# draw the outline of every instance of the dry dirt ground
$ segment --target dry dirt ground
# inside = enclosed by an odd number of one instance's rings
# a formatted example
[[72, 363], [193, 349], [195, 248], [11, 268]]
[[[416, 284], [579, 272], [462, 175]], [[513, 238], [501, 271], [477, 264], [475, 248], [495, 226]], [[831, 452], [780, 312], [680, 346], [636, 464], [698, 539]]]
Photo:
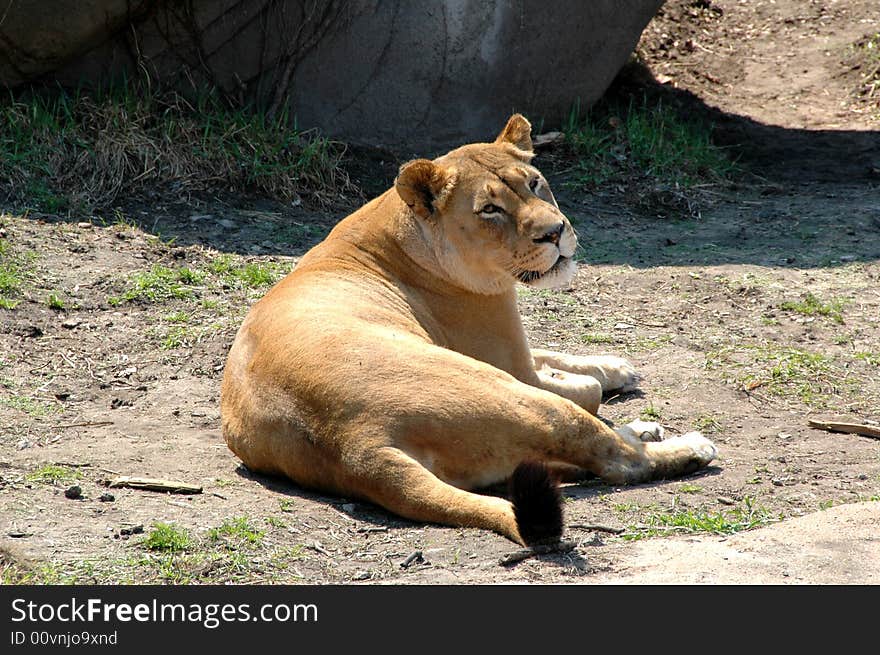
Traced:
[[[3, 215], [0, 234], [25, 277], [19, 305], [0, 311], [0, 558], [5, 582], [257, 583], [879, 582], [880, 440], [808, 428], [807, 418], [834, 417], [877, 426], [880, 414], [880, 107], [865, 37], [880, 32], [880, 14], [874, 0], [743, 2], [669, 2], [646, 31], [638, 50], [657, 82], [641, 80], [665, 101], [713, 120], [717, 138], [740, 156], [742, 171], [735, 183], [704, 189], [695, 212], [658, 213], [623, 186], [589, 194], [569, 189], [564, 159], [549, 152], [539, 159], [580, 234], [584, 258], [574, 285], [560, 292], [521, 292], [522, 315], [533, 344], [580, 353], [613, 353], [628, 356], [646, 376], [640, 391], [608, 400], [601, 413], [613, 422], [652, 417], [674, 434], [699, 429], [716, 442], [721, 456], [706, 472], [684, 479], [619, 489], [593, 480], [564, 488], [567, 535], [576, 548], [501, 567], [499, 559], [517, 549], [502, 537], [482, 531], [413, 524], [365, 503], [309, 493], [283, 481], [252, 475], [227, 451], [219, 432], [218, 391], [225, 354], [248, 307], [349, 209], [319, 211], [243, 199], [138, 204], [101, 216]], [[162, 477], [203, 486], [202, 494], [183, 495], [104, 487], [116, 475]], [[186, 531], [189, 542], [179, 551], [150, 549], [145, 538], [162, 522]], [[370, 194], [390, 184], [397, 161], [375, 155], [361, 164], [379, 171], [361, 185]], [[619, 534], [592, 530], [595, 524], [624, 530]], [[82, 491], [77, 499], [64, 495], [74, 485]]]

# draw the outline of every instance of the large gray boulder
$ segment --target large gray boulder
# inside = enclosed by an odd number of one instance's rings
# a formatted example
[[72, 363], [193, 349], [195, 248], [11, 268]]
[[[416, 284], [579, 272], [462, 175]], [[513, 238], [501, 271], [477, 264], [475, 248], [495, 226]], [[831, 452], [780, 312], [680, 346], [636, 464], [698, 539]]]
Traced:
[[[536, 0], [352, 0], [195, 0], [163, 3], [112, 38], [54, 70], [47, 78], [67, 84], [95, 83], [117, 76], [147, 73], [164, 84], [188, 93], [207, 86], [243, 102], [253, 102], [273, 112], [286, 111], [300, 127], [318, 127], [329, 134], [350, 140], [397, 145], [441, 146], [491, 136], [514, 110], [524, 112], [538, 128], [558, 126], [576, 101], [585, 108], [600, 97], [631, 53], [644, 27], [663, 0], [558, 0], [551, 2]], [[40, 5], [46, 21], [64, 22], [45, 7], [62, 4], [70, 16], [74, 2], [13, 2], [9, 14], [17, 14], [23, 5]], [[7, 85], [22, 79], [0, 70]], [[9, 29], [6, 22], [0, 26], [0, 38]]]
[[138, 0], [8, 0], [0, 3], [0, 84], [14, 86], [55, 70], [75, 57], [84, 53], [106, 41], [138, 17], [146, 2]]

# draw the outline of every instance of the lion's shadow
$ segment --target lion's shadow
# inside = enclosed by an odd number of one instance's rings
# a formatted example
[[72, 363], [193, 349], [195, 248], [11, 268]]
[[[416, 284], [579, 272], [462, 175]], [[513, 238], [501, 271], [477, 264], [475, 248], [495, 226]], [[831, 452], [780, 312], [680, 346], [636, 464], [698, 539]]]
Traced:
[[[367, 501], [327, 495], [302, 488], [287, 478], [254, 473], [241, 463], [234, 472], [242, 478], [258, 484], [282, 497], [281, 501], [295, 499], [313, 502], [329, 508], [353, 521], [358, 532], [381, 532], [422, 527], [423, 523], [412, 521], [393, 514]], [[534, 559], [546, 564], [565, 568], [579, 575], [585, 575], [593, 572], [588, 560], [580, 551], [595, 544], [588, 540], [582, 540], [573, 525], [564, 536], [565, 540], [576, 541], [576, 547], [535, 554], [514, 563], [505, 565], [506, 569], [512, 569], [529, 560]], [[605, 482], [595, 476], [587, 476], [582, 480], [561, 485], [560, 492], [564, 502], [593, 499], [599, 503], [599, 498], [612, 492], [616, 487]], [[506, 482], [475, 490], [481, 494], [508, 498], [508, 490]], [[720, 467], [711, 466], [675, 480], [697, 478], [720, 474]], [[658, 480], [638, 485], [650, 488], [668, 484], [671, 480]]]

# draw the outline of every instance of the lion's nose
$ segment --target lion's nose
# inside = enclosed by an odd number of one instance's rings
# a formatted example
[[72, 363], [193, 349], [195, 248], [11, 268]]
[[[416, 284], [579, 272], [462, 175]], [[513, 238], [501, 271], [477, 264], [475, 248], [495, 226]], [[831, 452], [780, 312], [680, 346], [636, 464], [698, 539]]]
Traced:
[[536, 243], [547, 243], [558, 244], [564, 228], [564, 223], [561, 222], [548, 231], [542, 236], [533, 240]]

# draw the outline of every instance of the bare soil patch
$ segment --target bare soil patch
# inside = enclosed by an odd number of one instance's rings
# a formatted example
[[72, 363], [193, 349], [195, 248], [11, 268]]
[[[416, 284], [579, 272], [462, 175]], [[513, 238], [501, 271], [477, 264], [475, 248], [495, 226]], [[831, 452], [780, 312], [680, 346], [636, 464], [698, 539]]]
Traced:
[[[661, 421], [671, 433], [700, 429], [719, 446], [720, 458], [708, 471], [685, 479], [618, 489], [595, 480], [563, 488], [571, 550], [501, 567], [498, 560], [517, 548], [497, 534], [410, 523], [362, 502], [316, 495], [279, 480], [251, 475], [228, 451], [219, 433], [218, 390], [225, 355], [247, 308], [349, 209], [317, 209], [244, 197], [130, 201], [103, 217], [6, 214], [0, 221], [5, 263], [14, 261], [21, 280], [15, 309], [0, 309], [0, 564], [5, 581], [402, 583], [577, 582], [632, 580], [636, 570], [683, 570], [664, 563], [743, 529], [779, 529], [833, 507], [880, 498], [880, 442], [861, 436], [825, 432], [806, 427], [807, 418], [834, 416], [861, 423], [880, 422], [880, 116], [864, 91], [864, 63], [856, 70], [853, 46], [880, 28], [874, 1], [671, 2], [646, 31], [639, 52], [656, 81], [641, 78], [641, 88], [684, 112], [700, 113], [716, 123], [716, 137], [738, 154], [743, 170], [734, 183], [703, 189], [698, 212], [659, 212], [629, 187], [610, 187], [589, 194], [570, 187], [570, 163], [564, 153], [546, 152], [536, 162], [549, 174], [561, 206], [578, 228], [585, 255], [576, 281], [568, 291], [521, 293], [522, 313], [533, 344], [577, 352], [627, 355], [646, 376], [640, 391], [607, 400], [602, 416], [617, 423], [640, 417]], [[368, 196], [390, 185], [402, 154], [356, 151], [351, 174]], [[204, 493], [182, 496], [104, 486], [115, 475], [162, 477], [200, 484]], [[150, 549], [144, 540], [160, 522], [187, 532], [188, 544], [180, 550]], [[789, 581], [829, 581], [793, 561]], [[622, 535], [575, 527], [597, 524], [625, 529]], [[700, 581], [683, 574], [659, 581]], [[841, 554], [829, 545], [828, 562]], [[75, 484], [81, 497], [64, 495]]]

